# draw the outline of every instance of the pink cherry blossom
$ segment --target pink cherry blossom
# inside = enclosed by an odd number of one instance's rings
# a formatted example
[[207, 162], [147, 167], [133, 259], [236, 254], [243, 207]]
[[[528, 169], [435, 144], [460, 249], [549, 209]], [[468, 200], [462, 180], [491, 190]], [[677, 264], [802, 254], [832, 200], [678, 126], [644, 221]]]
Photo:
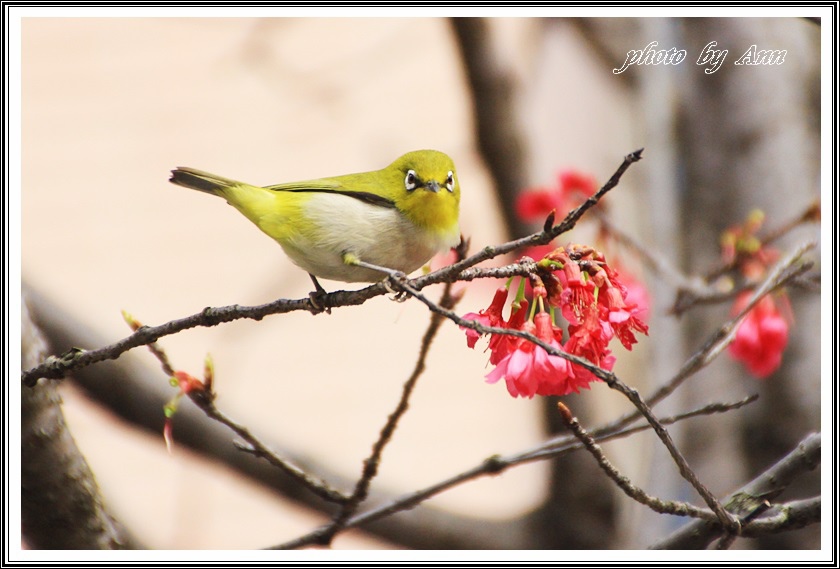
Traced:
[[[766, 295], [745, 316], [737, 330], [734, 339], [727, 349], [733, 358], [742, 362], [752, 374], [761, 379], [768, 377], [780, 367], [783, 353], [788, 341], [789, 324], [780, 312], [772, 296]], [[741, 311], [750, 299], [750, 293], [742, 293], [733, 305], [733, 314]]]

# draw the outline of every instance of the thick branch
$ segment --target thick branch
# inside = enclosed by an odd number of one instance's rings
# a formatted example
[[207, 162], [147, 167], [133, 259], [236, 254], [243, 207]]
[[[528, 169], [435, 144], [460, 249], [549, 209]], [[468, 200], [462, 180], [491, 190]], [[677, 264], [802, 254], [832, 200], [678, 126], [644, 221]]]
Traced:
[[[493, 52], [492, 38], [487, 20], [483, 18], [450, 18], [473, 97], [473, 111], [477, 142], [482, 154], [496, 184], [496, 189], [501, 204], [513, 204], [517, 193], [526, 185], [523, 167], [524, 145], [515, 114], [515, 84], [513, 75], [504, 69], [499, 59]], [[515, 236], [527, 233], [527, 228], [509, 207], [500, 208], [510, 235]]]
[[784, 532], [802, 528], [821, 521], [821, 496], [779, 504], [768, 510], [766, 516], [754, 521], [745, 527], [741, 535], [745, 537], [757, 537], [772, 533]]
[[[30, 547], [40, 549], [133, 549], [138, 547], [125, 530], [106, 510], [94, 477], [66, 425], [56, 384], [49, 382], [42, 382], [31, 389], [23, 389], [21, 396], [21, 521], [24, 538]], [[30, 316], [29, 308], [25, 299], [22, 303], [22, 365], [31, 367], [46, 355], [46, 343]]]

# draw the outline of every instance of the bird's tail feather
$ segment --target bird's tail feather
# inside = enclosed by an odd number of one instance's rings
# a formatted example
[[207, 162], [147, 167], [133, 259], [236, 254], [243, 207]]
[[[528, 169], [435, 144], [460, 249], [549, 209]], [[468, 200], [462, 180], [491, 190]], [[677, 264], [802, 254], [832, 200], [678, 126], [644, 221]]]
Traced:
[[220, 195], [220, 190], [231, 187], [239, 183], [236, 181], [195, 169], [183, 167], [179, 167], [171, 172], [170, 182], [180, 186], [216, 195]]

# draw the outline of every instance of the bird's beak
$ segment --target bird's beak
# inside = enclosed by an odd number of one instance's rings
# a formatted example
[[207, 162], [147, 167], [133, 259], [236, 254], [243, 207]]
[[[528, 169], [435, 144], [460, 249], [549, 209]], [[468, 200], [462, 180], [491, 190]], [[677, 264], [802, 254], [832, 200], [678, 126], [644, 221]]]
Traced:
[[435, 180], [429, 180], [426, 185], [426, 189], [434, 193], [435, 193], [439, 192], [440, 188], [440, 183]]

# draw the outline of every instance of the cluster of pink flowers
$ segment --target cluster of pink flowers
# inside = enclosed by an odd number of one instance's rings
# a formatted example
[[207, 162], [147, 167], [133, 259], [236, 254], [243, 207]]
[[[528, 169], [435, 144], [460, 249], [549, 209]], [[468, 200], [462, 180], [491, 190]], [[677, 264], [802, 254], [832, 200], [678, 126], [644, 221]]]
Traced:
[[[464, 316], [488, 326], [527, 331], [558, 350], [582, 357], [602, 369], [611, 370], [615, 360], [607, 346], [614, 336], [629, 350], [635, 342], [637, 333], [647, 333], [645, 319], [648, 303], [646, 288], [624, 275], [620, 281], [615, 266], [608, 266], [599, 252], [578, 245], [559, 250], [549, 244], [525, 250], [524, 254], [540, 261], [541, 275], [531, 277], [534, 303], [531, 308], [521, 292], [513, 299], [510, 320], [505, 321], [502, 314], [508, 293], [507, 288], [499, 289], [491, 305], [485, 310]], [[492, 335], [490, 341], [490, 363], [497, 367], [487, 375], [489, 383], [504, 378], [512, 396], [559, 395], [578, 391], [597, 378], [590, 372], [525, 340], [512, 336]], [[728, 349], [730, 356], [743, 363], [752, 374], [760, 378], [768, 377], [779, 368], [787, 343], [792, 314], [786, 294], [782, 291], [764, 297], [744, 316]], [[555, 187], [540, 187], [523, 191], [515, 203], [518, 216], [525, 222], [543, 221], [552, 212], [560, 219], [597, 191], [595, 178], [575, 171], [560, 171]], [[746, 279], [759, 280], [779, 255], [776, 251], [764, 245], [757, 235], [764, 221], [764, 213], [757, 210], [750, 214], [744, 224], [728, 229], [721, 237], [722, 257], [724, 262], [738, 269]], [[752, 295], [744, 293], [739, 295], [732, 309], [733, 315], [742, 311]], [[466, 328], [469, 346], [473, 347], [480, 336], [477, 331]], [[608, 244], [611, 235], [601, 227], [598, 238]], [[558, 312], [567, 324], [567, 336], [558, 325]]]
[[[792, 318], [787, 295], [782, 291], [762, 298], [745, 316], [739, 325], [734, 338], [728, 348], [730, 356], [744, 364], [751, 374], [761, 379], [768, 377], [780, 367], [783, 353], [787, 345], [790, 324]], [[763, 277], [769, 265], [778, 258], [778, 252], [763, 245], [757, 234], [764, 220], [764, 213], [758, 210], [752, 212], [742, 226], [731, 228], [722, 234], [721, 243], [723, 260], [728, 263], [735, 263], [744, 277], [755, 280]], [[732, 308], [733, 315], [742, 311], [751, 298], [751, 293], [745, 292], [738, 296]]]
[[[539, 262], [537, 273], [530, 276], [533, 298], [531, 306], [524, 296], [524, 282], [512, 302], [509, 320], [505, 320], [502, 313], [507, 301], [509, 285], [498, 289], [489, 307], [477, 313], [465, 314], [464, 318], [488, 326], [528, 332], [556, 350], [584, 358], [594, 365], [609, 371], [616, 360], [608, 346], [614, 336], [629, 351], [636, 342], [636, 333], [647, 334], [648, 328], [640, 316], [648, 308], [629, 300], [627, 288], [615, 270], [607, 264], [602, 254], [594, 249], [576, 244], [553, 250]], [[489, 343], [490, 363], [496, 366], [486, 377], [489, 384], [504, 379], [509, 393], [515, 397], [532, 397], [536, 395], [562, 395], [579, 391], [598, 379], [591, 371], [560, 356], [552, 354], [527, 339], [505, 334], [491, 334]], [[473, 348], [482, 334], [468, 327], [461, 327], [466, 332], [468, 346]], [[559, 324], [561, 315], [567, 326], [566, 333]]]

